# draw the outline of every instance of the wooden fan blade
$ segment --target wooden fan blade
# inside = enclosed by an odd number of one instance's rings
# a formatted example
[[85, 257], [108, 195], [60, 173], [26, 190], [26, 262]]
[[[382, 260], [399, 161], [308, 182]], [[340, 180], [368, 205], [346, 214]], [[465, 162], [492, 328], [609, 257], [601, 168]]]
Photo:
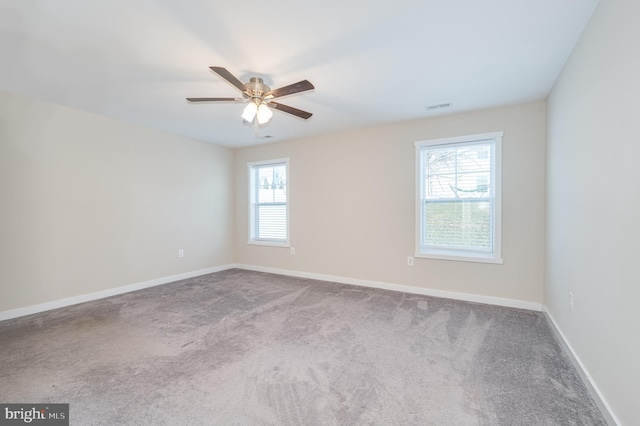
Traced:
[[187, 101], [192, 102], [226, 102], [237, 101], [241, 101], [244, 99], [240, 98], [186, 98]]
[[238, 79], [233, 75], [226, 69], [222, 67], [210, 66], [210, 69], [229, 82], [243, 92], [245, 91], [245, 85]]
[[265, 98], [275, 98], [289, 95], [297, 93], [314, 89], [314, 85], [307, 80], [304, 80], [278, 89], [276, 89], [271, 91], [265, 94]]
[[309, 118], [314, 114], [299, 109], [282, 104], [273, 102], [269, 102], [267, 105], [276, 109], [301, 118], [305, 120]]

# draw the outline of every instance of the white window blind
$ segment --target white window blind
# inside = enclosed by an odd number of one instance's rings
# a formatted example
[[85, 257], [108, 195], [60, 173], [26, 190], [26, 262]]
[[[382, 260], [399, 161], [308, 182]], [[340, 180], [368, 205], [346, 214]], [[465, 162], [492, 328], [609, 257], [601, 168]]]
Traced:
[[288, 160], [275, 160], [271, 162], [249, 163], [250, 200], [249, 213], [250, 221], [249, 225], [250, 231], [249, 242], [267, 244], [271, 243], [276, 245], [287, 244], [288, 237]]
[[417, 226], [416, 255], [427, 257], [458, 258], [462, 260], [500, 261], [500, 184], [499, 180], [501, 175], [499, 168], [501, 133], [497, 133], [416, 143], [418, 191], [417, 204]]

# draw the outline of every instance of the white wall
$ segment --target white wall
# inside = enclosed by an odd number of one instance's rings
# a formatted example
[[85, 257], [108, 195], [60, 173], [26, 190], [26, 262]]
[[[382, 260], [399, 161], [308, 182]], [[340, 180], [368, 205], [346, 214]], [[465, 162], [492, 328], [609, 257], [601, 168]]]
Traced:
[[[640, 296], [639, 242], [640, 238], [640, 83], [640, 2], [636, 0], [602, 0], [548, 98], [547, 211], [545, 303], [549, 311], [623, 425], [640, 424], [638, 401], [640, 392], [640, 318], [638, 303]], [[572, 313], [568, 307], [568, 292], [574, 293], [575, 307]]]
[[[6, 93], [0, 91], [0, 312], [220, 265], [233, 263], [233, 150], [134, 126], [95, 115]], [[178, 248], [185, 249], [185, 258], [177, 259]]]
[[[536, 102], [522, 105], [401, 123], [350, 132], [259, 146], [238, 150], [235, 157], [236, 203], [236, 260], [242, 264], [291, 270], [439, 290], [542, 303], [544, 219], [545, 102]], [[503, 131], [503, 265], [448, 261], [416, 258], [414, 267], [407, 267], [407, 256], [414, 254], [414, 172], [414, 141], [489, 132]], [[247, 162], [290, 157], [290, 237], [297, 254], [291, 255], [288, 248], [247, 245]]]

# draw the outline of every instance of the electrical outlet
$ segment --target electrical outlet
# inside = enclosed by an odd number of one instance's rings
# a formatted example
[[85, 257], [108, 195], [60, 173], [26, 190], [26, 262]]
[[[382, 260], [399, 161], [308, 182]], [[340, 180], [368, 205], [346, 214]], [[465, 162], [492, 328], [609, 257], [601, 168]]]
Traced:
[[183, 249], [179, 249], [178, 252], [178, 256], [179, 258], [183, 258], [184, 256], [184, 251]]
[[295, 255], [295, 247], [291, 247], [290, 249], [290, 253], [291, 255]]
[[569, 292], [569, 309], [572, 311], [574, 311], [574, 296], [572, 292]]
[[407, 261], [407, 265], [410, 266], [414, 266], [414, 258], [412, 256], [408, 256]]

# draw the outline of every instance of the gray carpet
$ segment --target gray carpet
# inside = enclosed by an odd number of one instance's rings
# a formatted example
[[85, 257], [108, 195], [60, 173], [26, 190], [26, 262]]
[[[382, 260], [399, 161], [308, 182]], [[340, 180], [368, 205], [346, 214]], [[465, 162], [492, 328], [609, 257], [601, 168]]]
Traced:
[[541, 313], [240, 270], [235, 269], [0, 323], [0, 402], [69, 402], [71, 424], [201, 425], [602, 425], [606, 424]]

